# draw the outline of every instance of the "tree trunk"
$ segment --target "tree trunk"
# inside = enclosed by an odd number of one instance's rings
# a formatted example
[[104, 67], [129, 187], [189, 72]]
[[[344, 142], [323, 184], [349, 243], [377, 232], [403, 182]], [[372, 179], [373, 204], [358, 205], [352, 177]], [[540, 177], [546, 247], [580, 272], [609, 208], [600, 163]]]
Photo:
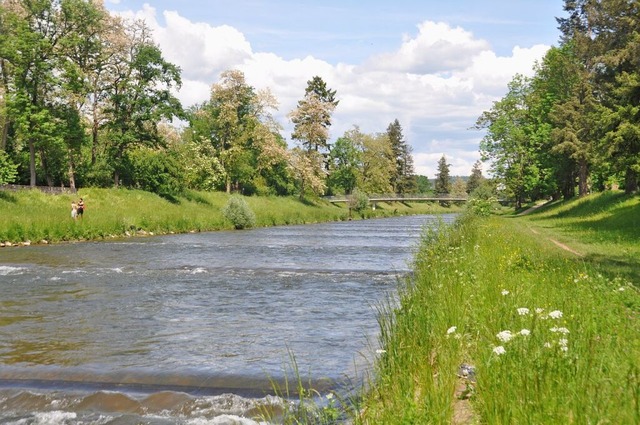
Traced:
[[589, 175], [587, 162], [585, 160], [581, 160], [578, 165], [579, 166], [578, 173], [579, 197], [587, 196], [589, 192], [588, 181], [588, 175]]
[[71, 149], [69, 149], [69, 168], [68, 173], [69, 181], [69, 185], [73, 193], [74, 192], [76, 188], [75, 183], [75, 176], [74, 167], [73, 154]]
[[46, 156], [44, 152], [44, 150], [40, 150], [41, 163], [45, 178], [47, 182], [47, 186], [52, 187], [53, 187], [53, 180], [51, 176], [50, 175], [49, 170], [47, 165]]
[[8, 137], [9, 121], [8, 117], [5, 117], [2, 123], [2, 128], [0, 136], [0, 150], [6, 150], [7, 140]]
[[625, 174], [625, 193], [630, 194], [634, 193], [638, 191], [638, 173], [634, 170], [628, 167]]
[[91, 159], [91, 165], [95, 165], [96, 161], [98, 142], [98, 135], [99, 127], [98, 114], [97, 99], [96, 101], [97, 96], [94, 96], [94, 100], [92, 110], [92, 136]]
[[36, 162], [35, 149], [35, 143], [32, 138], [29, 141], [29, 147], [30, 169], [30, 186], [35, 188], [36, 184], [36, 165], [35, 160]]

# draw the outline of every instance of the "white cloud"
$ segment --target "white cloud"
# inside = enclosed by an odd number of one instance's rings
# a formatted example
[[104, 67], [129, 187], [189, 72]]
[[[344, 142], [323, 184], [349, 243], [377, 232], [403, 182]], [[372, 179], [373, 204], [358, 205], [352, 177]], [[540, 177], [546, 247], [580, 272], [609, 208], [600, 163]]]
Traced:
[[420, 74], [443, 73], [447, 74], [454, 70], [464, 69], [469, 66], [474, 56], [480, 52], [490, 50], [487, 41], [475, 39], [471, 33], [459, 27], [451, 28], [447, 23], [426, 21], [418, 25], [419, 32], [415, 39], [405, 35], [403, 42], [399, 49], [395, 52], [382, 54], [371, 59], [367, 64], [373, 68], [393, 70]]
[[283, 135], [288, 138], [292, 128], [286, 116], [303, 96], [307, 81], [316, 75], [321, 76], [330, 88], [335, 89], [340, 103], [335, 111], [331, 132], [334, 139], [357, 124], [364, 132], [383, 132], [396, 117], [402, 125], [405, 138], [413, 147], [416, 171], [432, 178], [435, 174], [439, 158], [446, 153], [452, 175], [468, 175], [474, 162], [478, 159], [478, 144], [482, 136], [479, 132], [470, 131], [478, 116], [505, 93], [508, 83], [516, 73], [531, 74], [534, 62], [543, 56], [549, 46], [538, 45], [527, 48], [515, 47], [510, 56], [501, 57], [492, 51], [486, 41], [474, 38], [473, 34], [459, 27], [453, 28], [447, 24], [426, 21], [418, 25], [419, 32], [413, 39], [406, 36], [396, 50], [373, 57], [361, 64], [332, 64], [311, 56], [287, 60], [271, 52], [255, 52], [243, 34], [230, 26], [215, 27], [205, 23], [192, 22], [173, 11], [164, 11], [164, 25], [158, 22], [155, 9], [145, 5], [142, 11], [130, 12], [124, 16], [146, 19], [166, 58], [183, 69], [183, 86], [178, 96], [185, 106], [207, 100], [211, 84], [215, 83], [222, 71], [235, 68], [244, 72], [248, 83], [258, 89], [269, 88], [280, 101], [280, 111], [276, 116], [284, 126]]

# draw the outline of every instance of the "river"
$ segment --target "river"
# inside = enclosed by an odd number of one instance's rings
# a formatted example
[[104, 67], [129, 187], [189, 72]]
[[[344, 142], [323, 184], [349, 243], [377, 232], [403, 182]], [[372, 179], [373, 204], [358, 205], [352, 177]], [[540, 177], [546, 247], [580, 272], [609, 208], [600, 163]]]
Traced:
[[271, 395], [274, 386], [283, 386], [295, 362], [302, 377], [315, 383], [321, 392], [334, 390], [345, 382], [357, 383], [374, 356], [378, 330], [377, 308], [396, 288], [397, 279], [408, 273], [423, 227], [454, 220], [454, 216], [420, 216], [233, 231], [135, 238], [106, 242], [90, 242], [0, 249], [0, 423], [31, 424], [208, 424], [253, 424], [258, 411], [279, 402]]

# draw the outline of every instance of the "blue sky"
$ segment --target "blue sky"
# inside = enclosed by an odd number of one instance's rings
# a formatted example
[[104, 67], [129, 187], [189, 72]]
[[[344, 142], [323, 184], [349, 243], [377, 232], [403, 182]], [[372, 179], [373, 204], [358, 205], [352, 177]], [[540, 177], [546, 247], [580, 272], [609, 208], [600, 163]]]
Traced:
[[104, 0], [108, 9], [125, 17], [146, 19], [166, 58], [182, 67], [184, 84], [179, 96], [186, 106], [208, 98], [209, 88], [225, 69], [241, 69], [249, 83], [258, 89], [269, 88], [280, 101], [280, 109], [276, 116], [284, 127], [282, 134], [289, 137], [292, 128], [286, 116], [302, 96], [307, 82], [315, 75], [321, 76], [341, 101], [335, 113], [331, 134], [333, 140], [355, 125], [369, 133], [382, 132], [396, 118], [400, 120], [406, 140], [413, 146], [416, 170], [433, 178], [439, 157], [445, 153], [455, 175], [467, 175], [478, 156], [478, 145], [483, 134], [469, 129], [479, 115], [504, 94], [508, 83], [515, 73], [531, 74], [532, 66], [559, 37], [555, 17], [564, 16], [562, 0], [457, 0], [387, 1], [327, 0], [320, 2], [284, 0], [216, 1]]

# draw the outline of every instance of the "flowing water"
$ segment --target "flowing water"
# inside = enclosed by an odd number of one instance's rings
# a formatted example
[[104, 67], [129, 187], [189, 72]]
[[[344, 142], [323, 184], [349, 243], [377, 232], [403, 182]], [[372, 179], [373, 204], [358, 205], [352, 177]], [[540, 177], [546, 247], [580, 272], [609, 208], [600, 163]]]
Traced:
[[252, 424], [265, 408], [277, 410], [280, 399], [267, 394], [290, 379], [294, 358], [301, 376], [323, 391], [333, 390], [345, 382], [355, 383], [370, 364], [378, 334], [377, 306], [395, 291], [397, 279], [410, 271], [410, 262], [423, 227], [453, 220], [453, 216], [416, 216], [385, 219], [129, 239], [112, 242], [96, 242], [0, 249], [0, 423], [31, 424], [237, 424]]

